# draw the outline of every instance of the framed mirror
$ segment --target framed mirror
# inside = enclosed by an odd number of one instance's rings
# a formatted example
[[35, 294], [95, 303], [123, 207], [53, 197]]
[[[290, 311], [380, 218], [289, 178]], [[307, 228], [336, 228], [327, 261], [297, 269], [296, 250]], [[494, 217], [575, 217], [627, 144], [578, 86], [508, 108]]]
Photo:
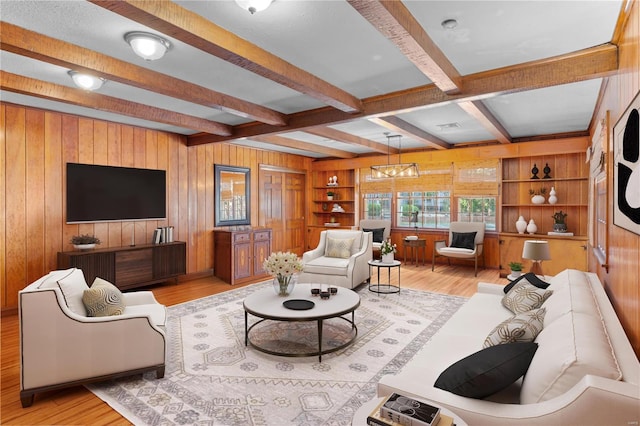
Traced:
[[251, 196], [250, 183], [250, 168], [238, 167], [214, 164], [215, 180], [215, 226], [250, 225], [250, 200]]

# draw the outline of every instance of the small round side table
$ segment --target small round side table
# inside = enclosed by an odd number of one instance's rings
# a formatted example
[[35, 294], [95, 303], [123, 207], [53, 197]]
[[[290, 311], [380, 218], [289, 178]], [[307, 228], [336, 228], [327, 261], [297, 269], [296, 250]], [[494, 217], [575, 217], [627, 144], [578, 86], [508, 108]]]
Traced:
[[[369, 280], [369, 291], [381, 294], [400, 293], [400, 271], [401, 261], [395, 260], [391, 263], [384, 263], [379, 260], [370, 260], [368, 262], [370, 269], [370, 277], [373, 268], [377, 268], [377, 284], [373, 284]], [[391, 285], [391, 268], [397, 268], [398, 272], [398, 281], [397, 285]], [[388, 272], [387, 284], [380, 282], [380, 268], [387, 268]]]

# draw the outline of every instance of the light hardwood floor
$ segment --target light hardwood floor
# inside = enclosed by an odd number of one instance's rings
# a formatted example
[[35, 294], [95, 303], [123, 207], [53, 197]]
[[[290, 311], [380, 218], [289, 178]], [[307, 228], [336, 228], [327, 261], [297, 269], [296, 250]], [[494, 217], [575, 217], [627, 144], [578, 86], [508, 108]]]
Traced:
[[[17, 314], [1, 318], [1, 390], [0, 425], [130, 425], [128, 421], [82, 386], [36, 395], [34, 403], [31, 407], [22, 409], [19, 397], [19, 339]], [[429, 266], [402, 265], [401, 270], [401, 287], [469, 297], [475, 292], [477, 282], [481, 281], [507, 284], [508, 280], [499, 278], [498, 270], [480, 270], [477, 277], [473, 277], [473, 268], [439, 265], [433, 273]], [[159, 302], [169, 306], [240, 287], [236, 286], [232, 287], [214, 277], [208, 277], [175, 285], [171, 284], [158, 285], [146, 288], [152, 290]], [[397, 280], [395, 270], [392, 274], [392, 284]]]

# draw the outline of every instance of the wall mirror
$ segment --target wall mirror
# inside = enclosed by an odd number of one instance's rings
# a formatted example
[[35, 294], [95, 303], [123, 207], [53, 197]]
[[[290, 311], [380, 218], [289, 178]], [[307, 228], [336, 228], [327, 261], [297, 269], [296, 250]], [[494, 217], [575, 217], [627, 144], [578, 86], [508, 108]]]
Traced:
[[215, 226], [250, 225], [250, 169], [246, 168], [214, 164], [215, 178]]

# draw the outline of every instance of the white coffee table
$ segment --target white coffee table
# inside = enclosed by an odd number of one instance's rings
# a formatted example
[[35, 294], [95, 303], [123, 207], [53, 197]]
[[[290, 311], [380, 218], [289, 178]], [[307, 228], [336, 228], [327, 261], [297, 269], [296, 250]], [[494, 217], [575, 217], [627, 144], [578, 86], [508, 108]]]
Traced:
[[[245, 312], [245, 345], [249, 345], [262, 352], [275, 355], [295, 357], [317, 355], [321, 363], [323, 354], [337, 351], [351, 344], [357, 336], [357, 328], [355, 324], [355, 310], [360, 304], [360, 296], [352, 290], [340, 287], [338, 293], [325, 300], [311, 294], [311, 283], [297, 284], [292, 293], [286, 297], [277, 296], [272, 288], [265, 288], [257, 291], [245, 298], [243, 305]], [[305, 322], [317, 321], [317, 336], [318, 346], [317, 350], [301, 353], [288, 352], [284, 349], [279, 351], [262, 347], [251, 339], [250, 333], [254, 327], [268, 320], [287, 322]], [[324, 319], [339, 318], [351, 324], [351, 334], [345, 341], [338, 345], [323, 349], [322, 345], [323, 325]], [[307, 310], [297, 310], [286, 308], [282, 303], [289, 300], [305, 300], [313, 302], [314, 306]], [[250, 326], [248, 318], [249, 313], [261, 319]], [[351, 320], [342, 316], [351, 313]]]

